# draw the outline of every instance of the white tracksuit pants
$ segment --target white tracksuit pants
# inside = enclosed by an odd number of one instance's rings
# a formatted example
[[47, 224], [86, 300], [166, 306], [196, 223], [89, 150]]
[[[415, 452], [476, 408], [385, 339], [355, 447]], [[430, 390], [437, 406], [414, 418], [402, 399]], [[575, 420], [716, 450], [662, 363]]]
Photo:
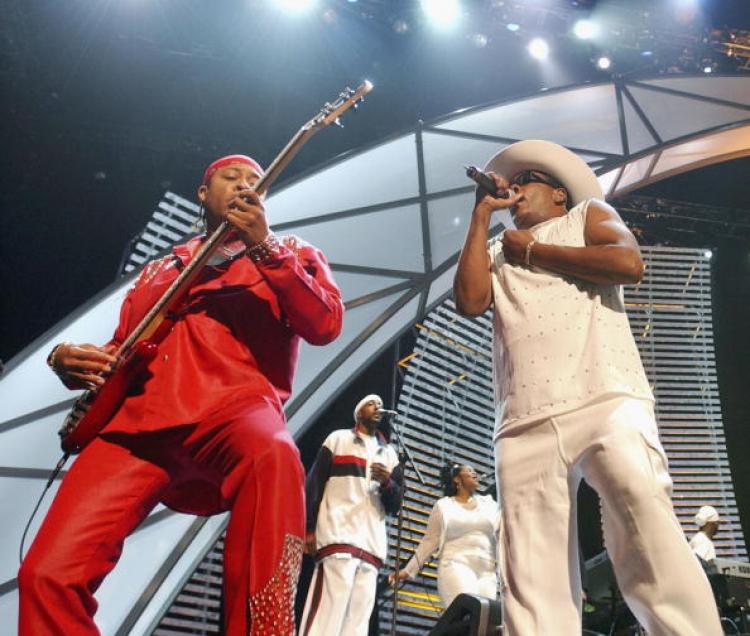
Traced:
[[298, 636], [367, 636], [370, 618], [375, 600], [377, 577], [378, 570], [375, 566], [351, 555], [345, 554], [334, 554], [323, 559], [316, 565], [307, 596]]
[[506, 636], [578, 636], [581, 632], [581, 597], [576, 514], [576, 494], [582, 477], [598, 492], [602, 503], [604, 539], [620, 588], [630, 608], [650, 636], [718, 636], [722, 634], [717, 611], [708, 581], [689, 547], [670, 502], [672, 485], [650, 402], [628, 398], [614, 398], [589, 405], [573, 412], [502, 431], [496, 443], [496, 465], [503, 521], [501, 565]]

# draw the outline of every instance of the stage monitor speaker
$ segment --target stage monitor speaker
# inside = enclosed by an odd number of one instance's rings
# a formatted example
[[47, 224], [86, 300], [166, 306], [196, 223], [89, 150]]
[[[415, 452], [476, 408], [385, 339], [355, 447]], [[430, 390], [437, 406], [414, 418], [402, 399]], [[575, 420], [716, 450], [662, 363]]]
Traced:
[[446, 610], [428, 636], [499, 636], [502, 632], [502, 612], [500, 602], [476, 595], [462, 593], [458, 595]]

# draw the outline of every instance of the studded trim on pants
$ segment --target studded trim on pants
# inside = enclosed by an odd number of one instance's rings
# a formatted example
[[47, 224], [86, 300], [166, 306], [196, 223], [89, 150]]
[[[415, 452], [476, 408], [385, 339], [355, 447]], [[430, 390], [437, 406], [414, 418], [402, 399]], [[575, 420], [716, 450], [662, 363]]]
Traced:
[[293, 636], [295, 631], [294, 612], [294, 605], [303, 552], [303, 539], [297, 536], [286, 534], [281, 559], [273, 575], [262, 589], [250, 596], [248, 605], [250, 614], [250, 625], [248, 636]]

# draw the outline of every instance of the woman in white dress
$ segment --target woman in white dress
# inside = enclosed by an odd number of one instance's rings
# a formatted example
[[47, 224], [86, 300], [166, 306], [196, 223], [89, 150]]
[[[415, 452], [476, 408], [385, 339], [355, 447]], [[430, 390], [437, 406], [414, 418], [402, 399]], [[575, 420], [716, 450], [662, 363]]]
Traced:
[[500, 520], [498, 505], [491, 497], [476, 494], [479, 483], [476, 471], [469, 465], [449, 464], [442, 469], [441, 474], [445, 496], [435, 503], [429, 517], [425, 534], [413, 556], [405, 567], [390, 576], [391, 583], [414, 577], [435, 552], [439, 557], [438, 576], [438, 592], [446, 608], [459, 593], [470, 593], [496, 599], [498, 583], [496, 561], [497, 537]]

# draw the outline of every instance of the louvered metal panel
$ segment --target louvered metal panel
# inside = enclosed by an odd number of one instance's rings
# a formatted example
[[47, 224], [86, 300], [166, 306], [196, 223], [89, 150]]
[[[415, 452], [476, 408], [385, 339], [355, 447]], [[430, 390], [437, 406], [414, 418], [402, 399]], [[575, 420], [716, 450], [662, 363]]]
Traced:
[[670, 461], [670, 469], [674, 482], [673, 500], [676, 513], [688, 535], [696, 530], [692, 518], [698, 507], [707, 503], [716, 506], [725, 520], [716, 542], [718, 556], [746, 560], [747, 556], [735, 500], [722, 422], [714, 352], [711, 304], [711, 262], [703, 250], [687, 248], [643, 247], [648, 268], [641, 284], [626, 289], [627, 308], [634, 334], [646, 366], [646, 370], [656, 396], [656, 411], [663, 443]]
[[[439, 481], [440, 467], [448, 461], [471, 464], [480, 473], [494, 473], [494, 461], [492, 455], [492, 433], [494, 417], [491, 354], [491, 318], [489, 314], [476, 319], [467, 319], [457, 315], [452, 300], [447, 300], [430, 313], [420, 328], [413, 355], [410, 359], [398, 405], [399, 421], [404, 438], [427, 484], [418, 483], [414, 470], [407, 469], [407, 485], [401, 546], [401, 558], [409, 558], [423, 535], [429, 513], [436, 499], [441, 496]], [[434, 623], [442, 608], [436, 590], [436, 564], [430, 561], [416, 580], [407, 582], [398, 592], [397, 634], [424, 634]], [[380, 618], [380, 634], [390, 634], [392, 599], [385, 602]], [[394, 563], [397, 539], [395, 522], [390, 528], [390, 562]]]
[[160, 620], [158, 625], [152, 632], [153, 636], [213, 636], [223, 633], [221, 614], [224, 540], [224, 532], [209, 551], [192, 574]]
[[[691, 519], [699, 506], [708, 503], [718, 508], [725, 522], [716, 541], [717, 553], [723, 557], [746, 560], [747, 556], [736, 506], [723, 429], [714, 355], [711, 304], [710, 261], [700, 249], [643, 247], [647, 268], [642, 282], [625, 290], [626, 303], [633, 333], [657, 399], [657, 417], [674, 484], [674, 507], [687, 536], [696, 531]], [[478, 472], [493, 471], [492, 434], [494, 419], [491, 356], [491, 311], [476, 320], [459, 317], [450, 298], [430, 313], [421, 328], [408, 368], [398, 406], [404, 437], [427, 484], [418, 483], [414, 471], [408, 469], [401, 556], [408, 559], [423, 535], [429, 510], [440, 495], [438, 483], [439, 468], [447, 459], [474, 465]], [[436, 591], [436, 563], [429, 563], [415, 581], [408, 581], [398, 593], [397, 634], [422, 634], [430, 627], [441, 610]], [[380, 634], [390, 634], [393, 601], [386, 601], [380, 617]], [[395, 523], [390, 528], [390, 561], [394, 564], [396, 539]]]
[[198, 231], [198, 227], [200, 223], [200, 207], [194, 203], [168, 190], [163, 196], [147, 225], [142, 231], [131, 243], [122, 264], [121, 274], [126, 274], [138, 268], [148, 261], [169, 249], [173, 245], [181, 242]]

